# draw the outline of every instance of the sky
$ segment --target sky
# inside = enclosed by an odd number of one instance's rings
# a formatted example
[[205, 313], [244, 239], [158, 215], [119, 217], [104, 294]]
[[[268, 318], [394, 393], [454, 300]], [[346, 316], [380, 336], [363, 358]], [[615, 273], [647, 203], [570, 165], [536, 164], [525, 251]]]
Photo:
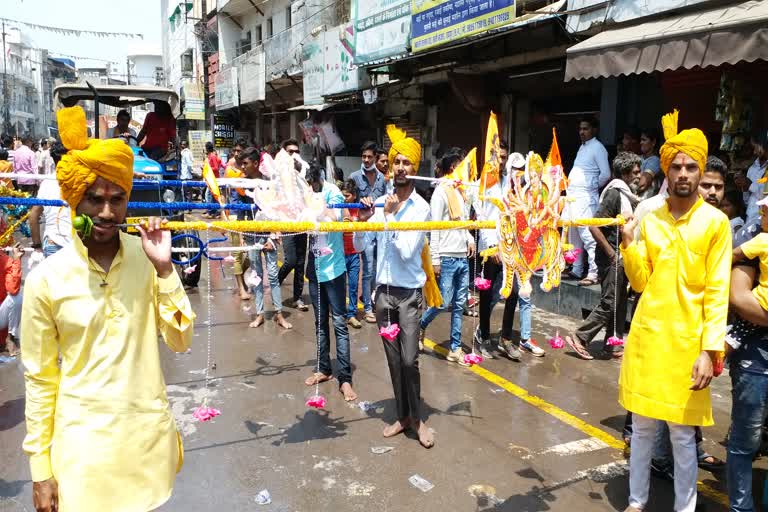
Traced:
[[[118, 37], [102, 38], [84, 35], [78, 37], [59, 34], [18, 25], [20, 29], [32, 38], [36, 47], [47, 49], [55, 57], [54, 51], [76, 56], [111, 60], [118, 63], [118, 70], [125, 73], [125, 63], [127, 55], [139, 49], [154, 48], [159, 54], [162, 50], [160, 0], [0, 0], [1, 7], [0, 17], [39, 24], [65, 28], [114, 32], [143, 33], [144, 39]], [[98, 61], [83, 59], [76, 59], [77, 67], [90, 67], [104, 64]]]

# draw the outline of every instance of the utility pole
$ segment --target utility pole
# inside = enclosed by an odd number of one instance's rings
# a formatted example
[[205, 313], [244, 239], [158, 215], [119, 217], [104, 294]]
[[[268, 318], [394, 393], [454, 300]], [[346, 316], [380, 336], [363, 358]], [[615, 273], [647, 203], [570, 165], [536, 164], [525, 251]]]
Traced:
[[4, 95], [3, 107], [4, 133], [10, 133], [10, 99], [8, 89], [7, 61], [6, 38], [5, 24], [3, 20], [2, 24], [3, 68], [3, 97]]
[[130, 58], [126, 56], [126, 67], [127, 85], [131, 85], [131, 81], [130, 62]]

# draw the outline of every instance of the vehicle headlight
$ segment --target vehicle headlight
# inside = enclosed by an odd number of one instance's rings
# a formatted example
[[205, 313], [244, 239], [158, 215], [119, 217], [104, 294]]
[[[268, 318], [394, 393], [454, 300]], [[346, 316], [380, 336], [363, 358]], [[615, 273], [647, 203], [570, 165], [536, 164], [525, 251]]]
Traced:
[[163, 201], [167, 203], [173, 203], [175, 200], [175, 192], [171, 189], [167, 189], [163, 192], [162, 197]]

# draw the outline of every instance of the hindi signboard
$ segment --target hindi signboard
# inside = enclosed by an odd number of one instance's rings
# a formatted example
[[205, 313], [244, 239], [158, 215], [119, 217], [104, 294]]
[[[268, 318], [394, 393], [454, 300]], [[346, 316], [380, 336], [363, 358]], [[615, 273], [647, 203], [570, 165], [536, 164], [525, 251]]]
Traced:
[[325, 65], [322, 77], [323, 83], [322, 91], [324, 96], [327, 96], [360, 89], [368, 86], [367, 73], [363, 73], [362, 69], [354, 65], [355, 50], [354, 45], [354, 30], [352, 24], [345, 24], [328, 30], [325, 34], [324, 45], [324, 55]]
[[323, 103], [323, 85], [324, 63], [324, 32], [313, 37], [305, 43], [302, 50], [303, 66], [303, 93], [305, 105], [317, 105]]
[[352, 0], [352, 15], [354, 30], [355, 64], [359, 65], [407, 53], [407, 48], [411, 25], [411, 9], [410, 0]]
[[411, 49], [415, 53], [455, 41], [511, 23], [515, 17], [515, 0], [412, 0]]
[[237, 73], [238, 71], [236, 67], [224, 67], [217, 73], [215, 81], [215, 104], [217, 110], [232, 108], [239, 106], [239, 101]]

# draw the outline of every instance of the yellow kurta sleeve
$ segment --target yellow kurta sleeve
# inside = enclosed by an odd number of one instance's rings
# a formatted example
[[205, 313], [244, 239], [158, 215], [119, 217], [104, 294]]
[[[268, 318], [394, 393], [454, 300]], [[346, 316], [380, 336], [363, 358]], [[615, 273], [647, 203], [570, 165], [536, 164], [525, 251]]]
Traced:
[[193, 334], [193, 324], [195, 316], [178, 274], [174, 271], [171, 275], [166, 278], [157, 277], [156, 296], [160, 331], [168, 347], [177, 352], [184, 352], [189, 348]]
[[60, 377], [58, 362], [59, 346], [58, 334], [49, 297], [48, 284], [41, 274], [33, 272], [27, 279], [22, 311], [21, 333], [22, 345], [22, 358], [25, 366], [26, 400], [26, 420], [27, 434], [23, 443], [23, 448], [30, 458], [31, 475], [34, 482], [45, 481], [53, 476], [50, 455], [54, 426], [54, 420]]
[[703, 315], [702, 350], [723, 352], [727, 321], [729, 289], [732, 257], [732, 241], [730, 224], [724, 221], [719, 224], [706, 258], [705, 268], [706, 281], [703, 300]]
[[641, 223], [640, 237], [632, 242], [628, 247], [624, 248], [623, 244], [620, 245], [620, 250], [624, 260], [624, 270], [632, 289], [639, 293], [643, 292], [650, 276], [652, 272], [652, 265], [648, 257], [645, 242], [645, 223]]
[[740, 247], [745, 257], [751, 259], [758, 257], [768, 249], [768, 236], [764, 233], [760, 233], [753, 238], [745, 242]]

